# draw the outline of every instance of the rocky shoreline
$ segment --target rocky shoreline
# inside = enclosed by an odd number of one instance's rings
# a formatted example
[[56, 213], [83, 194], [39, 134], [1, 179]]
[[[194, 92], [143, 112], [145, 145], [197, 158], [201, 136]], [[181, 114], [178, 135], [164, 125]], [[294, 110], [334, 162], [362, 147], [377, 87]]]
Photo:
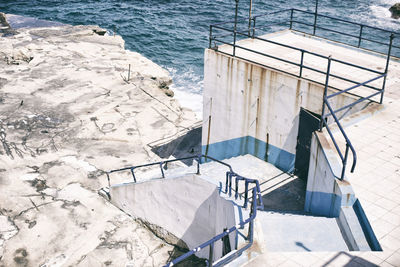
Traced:
[[147, 144], [175, 135], [192, 126], [196, 121], [195, 114], [191, 111], [180, 107], [168, 87], [172, 82], [168, 72], [139, 54], [124, 49], [124, 40], [119, 36], [110, 36], [98, 26], [61, 26], [41, 28], [24, 28], [16, 30], [2, 26], [0, 38], [0, 266], [47, 266], [58, 265], [75, 266], [102, 265], [109, 266], [160, 266], [170, 258], [174, 247], [157, 238], [148, 230], [98, 195], [97, 191], [108, 184], [103, 171], [160, 159]]

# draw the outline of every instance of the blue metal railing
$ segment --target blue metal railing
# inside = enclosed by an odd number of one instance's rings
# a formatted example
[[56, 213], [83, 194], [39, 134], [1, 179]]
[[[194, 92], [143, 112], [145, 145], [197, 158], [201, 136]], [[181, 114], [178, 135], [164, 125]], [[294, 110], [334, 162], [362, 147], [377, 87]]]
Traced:
[[[260, 188], [259, 181], [255, 179], [251, 179], [241, 176], [234, 172], [230, 165], [214, 158], [204, 155], [200, 155], [158, 162], [122, 168], [113, 170], [106, 172], [108, 183], [110, 186], [110, 174], [112, 173], [130, 170], [135, 183], [137, 182], [134, 170], [138, 168], [142, 168], [156, 165], [160, 166], [162, 177], [165, 178], [165, 174], [163, 169], [170, 162], [194, 159], [197, 161], [197, 174], [200, 174], [200, 167], [201, 159], [210, 160], [214, 161], [225, 166], [230, 170], [226, 172], [226, 180], [224, 193], [232, 197], [232, 190], [235, 190], [235, 199], [242, 198], [238, 193], [239, 182], [244, 182], [245, 190], [243, 208], [247, 208], [248, 203], [251, 202], [251, 209], [249, 218], [226, 230], [222, 233], [214, 237], [195, 248], [166, 264], [165, 267], [169, 267], [178, 264], [194, 254], [207, 247], [209, 247], [209, 251], [208, 266], [222, 266], [238, 257], [247, 249], [252, 246], [254, 231], [254, 220], [256, 217], [257, 209], [263, 209], [263, 202]], [[247, 244], [239, 249], [237, 248], [233, 251], [225, 255], [221, 258], [214, 262], [213, 258], [214, 252], [214, 247], [215, 243], [230, 234], [238, 231], [248, 224], [249, 225], [248, 234], [246, 238]], [[232, 189], [232, 181], [235, 177], [235, 189]], [[254, 184], [254, 188], [248, 189], [250, 184]], [[251, 197], [247, 196], [250, 189], [252, 193]], [[238, 238], [238, 233], [235, 237]]]
[[[293, 8], [272, 12], [243, 19], [238, 19], [236, 13], [234, 21], [224, 22], [216, 24], [210, 25], [209, 46], [210, 49], [218, 50], [217, 43], [225, 44], [233, 47], [232, 53], [221, 51], [218, 52], [241, 59], [294, 76], [320, 84], [324, 86], [324, 91], [320, 127], [320, 131], [325, 126], [327, 131], [331, 138], [341, 160], [342, 164], [342, 170], [339, 179], [343, 181], [346, 168], [349, 151], [350, 150], [353, 156], [353, 161], [351, 172], [355, 169], [357, 158], [355, 150], [341, 124], [337, 115], [341, 111], [351, 108], [360, 102], [368, 100], [376, 103], [373, 97], [380, 95], [379, 103], [382, 105], [390, 59], [392, 55], [392, 49], [397, 49], [399, 52], [400, 46], [394, 44], [393, 42], [395, 35], [399, 35], [399, 33], [364, 24], [358, 23], [343, 19], [320, 14], [317, 13], [318, 4], [317, 0], [315, 12], [306, 11]], [[263, 18], [280, 17], [278, 16], [288, 14], [290, 19], [278, 22], [269, 22], [265, 28], [271, 28], [276, 25], [287, 25], [290, 30], [325, 38], [322, 33], [330, 32], [342, 36], [342, 41], [334, 40], [337, 42], [375, 52], [382, 54], [382, 50], [375, 49], [386, 45], [387, 49], [386, 55], [386, 65], [383, 72], [320, 54], [292, 46], [256, 36], [256, 32], [260, 31], [260, 27], [256, 26], [256, 22]], [[249, 38], [289, 49], [300, 53], [300, 61], [298, 62], [284, 58], [280, 55], [269, 54], [242, 46], [237, 43], [237, 36], [241, 36], [245, 38]], [[349, 93], [360, 86], [377, 91], [366, 97], [361, 97], [352, 103], [334, 110], [329, 102], [329, 99], [344, 93]], [[238, 56], [237, 49], [239, 49], [295, 66], [299, 68], [298, 73], [293, 73]], [[342, 64], [355, 69], [365, 71], [375, 76], [366, 81], [358, 81], [339, 75], [331, 73], [331, 62]], [[336, 23], [343, 23], [354, 26], [359, 27], [359, 31], [357, 35], [348, 32], [340, 31], [318, 24], [321, 18], [325, 18], [333, 21]], [[327, 118], [331, 116], [338, 127], [346, 143], [346, 147], [344, 152], [342, 152], [328, 124]], [[327, 60], [327, 66], [326, 71], [307, 65], [304, 61], [305, 55], [310, 55]], [[355, 85], [343, 90], [328, 84], [331, 77]], [[325, 83], [317, 80], [304, 77], [303, 72], [306, 69], [321, 74], [325, 75]], [[380, 34], [389, 34], [387, 43], [371, 38], [375, 34], [366, 35], [366, 29], [372, 30]], [[313, 23], [307, 23], [305, 19], [296, 19], [295, 16], [299, 14], [302, 15], [311, 15], [313, 18]], [[295, 25], [301, 25], [312, 28], [312, 32], [307, 32], [301, 29], [295, 29]], [[249, 22], [246, 26], [247, 30], [239, 30], [237, 24], [243, 21]], [[328, 86], [339, 91], [328, 96], [327, 94]], [[382, 87], [377, 87], [371, 84], [372, 82], [382, 80]], [[217, 31], [229, 32], [229, 34], [217, 35], [214, 33]], [[222, 39], [234, 35], [233, 41]], [[233, 30], [224, 26], [234, 23]], [[352, 44], [349, 40], [350, 37], [356, 41], [356, 45]], [[364, 42], [375, 44], [375, 46], [365, 46]], [[325, 113], [325, 106], [329, 112]]]

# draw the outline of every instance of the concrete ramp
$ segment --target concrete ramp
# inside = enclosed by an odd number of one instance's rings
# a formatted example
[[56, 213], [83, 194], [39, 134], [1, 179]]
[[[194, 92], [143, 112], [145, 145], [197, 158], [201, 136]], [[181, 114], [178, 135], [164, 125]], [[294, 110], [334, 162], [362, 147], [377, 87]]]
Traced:
[[[205, 242], [224, 231], [224, 229], [229, 228], [235, 225], [235, 216], [233, 203], [221, 197], [217, 186], [204, 180], [193, 174], [190, 174], [175, 178], [150, 180], [142, 183], [132, 183], [116, 185], [110, 188], [111, 202], [118, 207], [134, 217], [141, 221], [149, 227], [160, 237], [164, 239], [168, 242], [185, 248], [192, 249]], [[222, 242], [218, 241], [215, 245], [214, 256], [215, 260], [222, 256]], [[201, 258], [208, 258], [208, 250], [202, 250], [195, 255]], [[235, 238], [232, 233], [230, 236], [230, 247], [234, 249], [235, 243]]]

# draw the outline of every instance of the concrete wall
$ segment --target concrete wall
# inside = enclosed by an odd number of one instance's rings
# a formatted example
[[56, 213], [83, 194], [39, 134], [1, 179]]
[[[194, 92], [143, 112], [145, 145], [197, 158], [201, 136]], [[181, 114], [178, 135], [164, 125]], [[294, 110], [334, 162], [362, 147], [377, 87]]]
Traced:
[[305, 206], [305, 211], [317, 215], [332, 217], [339, 217], [340, 213], [342, 207], [352, 207], [356, 199], [351, 186], [346, 180], [342, 181], [335, 178], [340, 177], [342, 165], [338, 158], [335, 148], [330, 146], [327, 138], [323, 132], [314, 132], [311, 144], [311, 151], [306, 193]]
[[[195, 248], [204, 242], [223, 232], [224, 228], [229, 228], [235, 225], [235, 220], [234, 207], [232, 203], [220, 197], [218, 189], [215, 185], [205, 181], [195, 175], [188, 175], [180, 178], [160, 179], [153, 180], [142, 183], [123, 184], [111, 187], [110, 192], [113, 204], [135, 217], [143, 221], [159, 234], [165, 237], [170, 242], [177, 244], [181, 243], [179, 240], [183, 241], [189, 249]], [[222, 254], [222, 241], [215, 244], [214, 259], [218, 259]], [[208, 258], [209, 249], [207, 248], [195, 254], [199, 257]], [[230, 234], [231, 248], [234, 249], [235, 241], [234, 234]]]
[[[206, 48], [205, 55], [205, 64], [203, 102], [203, 117], [202, 152], [220, 159], [246, 154], [251, 154], [269, 162], [281, 169], [289, 172], [293, 170], [294, 165], [299, 123], [300, 106], [317, 114], [321, 114], [322, 106], [323, 86], [275, 71], [235, 58], [222, 54]], [[340, 107], [357, 99], [351, 95], [342, 95], [334, 99], [333, 107]], [[349, 114], [361, 109], [362, 105], [352, 109]]]

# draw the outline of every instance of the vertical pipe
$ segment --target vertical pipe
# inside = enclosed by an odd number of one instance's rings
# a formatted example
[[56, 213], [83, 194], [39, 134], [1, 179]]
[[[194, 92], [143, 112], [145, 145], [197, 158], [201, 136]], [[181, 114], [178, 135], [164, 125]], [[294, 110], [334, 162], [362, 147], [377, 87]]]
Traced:
[[248, 36], [250, 39], [251, 31], [251, 25], [252, 17], [251, 19], [252, 15], [252, 4], [253, 0], [250, 0], [249, 12], [249, 16], [248, 29]]
[[316, 0], [315, 11], [314, 21], [313, 30], [313, 35], [315, 35], [316, 31], [317, 20], [318, 8], [318, 0]]
[[328, 87], [329, 79], [331, 64], [331, 56], [329, 56], [328, 60], [327, 69], [325, 85], [323, 97], [322, 110], [320, 123], [320, 127], [319, 131], [322, 131], [323, 125], [323, 120], [325, 120], [324, 116], [325, 108], [325, 102], [327, 101], [326, 96], [327, 98], [327, 91]]
[[346, 148], [344, 157], [342, 161], [342, 170], [340, 180], [343, 180], [344, 178], [347, 162], [348, 155], [349, 149], [349, 145], [346, 141]]
[[304, 56], [304, 50], [301, 50], [301, 55], [300, 70], [299, 76], [301, 79], [302, 75], [303, 66]]
[[290, 17], [290, 28], [288, 29], [292, 30], [293, 18], [293, 14], [294, 10], [292, 7]]
[[195, 174], [200, 175], [200, 168], [201, 156], [199, 156], [197, 160], [197, 173]]
[[209, 49], [211, 49], [212, 41], [212, 25], [210, 25], [209, 30]]
[[239, 0], [235, 0], [236, 4], [235, 11], [235, 17], [234, 28], [234, 32], [233, 49], [233, 56], [235, 56], [236, 50], [236, 43], [237, 31], [237, 27], [238, 11], [238, 6]]
[[129, 169], [131, 170], [131, 173], [135, 183], [137, 182], [136, 179], [134, 172], [134, 168]]
[[213, 265], [213, 257], [214, 247], [214, 243], [211, 243], [209, 246], [209, 265], [207, 266], [212, 267]]
[[160, 168], [162, 176], [162, 178], [165, 178], [165, 175], [163, 169], [163, 165], [162, 167], [163, 163], [164, 162], [160, 162]]
[[256, 19], [256, 17], [254, 17], [253, 20], [253, 24], [252, 35], [253, 40], [255, 36]]
[[384, 96], [386, 80], [389, 66], [391, 53], [392, 47], [394, 36], [394, 35], [395, 34], [391, 33], [390, 38], [389, 47], [387, 55], [386, 65], [385, 70], [385, 74], [381, 91], [382, 93], [381, 92], [380, 104], [384, 103], [383, 102], [383, 96]]
[[225, 190], [225, 194], [229, 193], [228, 192], [229, 178], [230, 172], [227, 172], [226, 175], [226, 181]]
[[248, 196], [248, 183], [249, 182], [245, 181], [245, 195], [244, 204], [244, 208], [247, 208]]
[[108, 182], [108, 187], [111, 188], [110, 181], [109, 173], [107, 171], [106, 174]]
[[360, 25], [360, 31], [359, 36], [358, 47], [357, 45], [358, 49], [361, 45], [362, 38], [363, 28], [364, 25]]

